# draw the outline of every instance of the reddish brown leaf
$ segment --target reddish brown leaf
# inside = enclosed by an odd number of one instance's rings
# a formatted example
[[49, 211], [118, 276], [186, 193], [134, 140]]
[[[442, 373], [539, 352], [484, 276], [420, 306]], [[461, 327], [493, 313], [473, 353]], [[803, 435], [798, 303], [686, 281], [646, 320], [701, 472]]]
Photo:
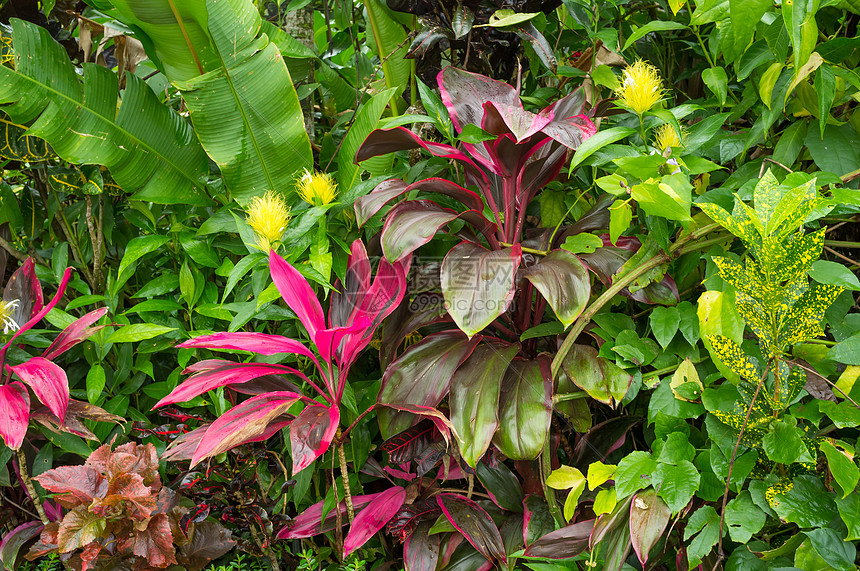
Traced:
[[196, 571], [202, 569], [212, 560], [222, 556], [235, 547], [236, 543], [231, 537], [231, 532], [219, 524], [211, 521], [203, 521], [194, 525], [190, 541], [179, 550], [177, 557], [180, 564], [191, 571]]
[[65, 515], [57, 533], [57, 543], [61, 553], [66, 553], [80, 548], [97, 539], [106, 530], [106, 520], [99, 516], [88, 511], [86, 506], [78, 506]]
[[108, 483], [97, 470], [90, 466], [85, 465], [81, 466], [61, 466], [45, 472], [34, 478], [47, 490], [61, 495], [54, 497], [61, 505], [71, 508], [81, 505], [89, 505], [95, 497], [103, 497], [107, 491]]
[[106, 495], [103, 499], [96, 498], [90, 508], [95, 513], [104, 517], [117, 516], [126, 509], [129, 516], [134, 519], [141, 521], [148, 519], [156, 508], [156, 498], [150, 488], [144, 484], [143, 477], [135, 473], [124, 473], [113, 477], [110, 481]]
[[167, 514], [157, 514], [149, 522], [148, 526], [142, 531], [134, 530], [132, 536], [120, 542], [120, 550], [129, 551], [135, 555], [142, 557], [153, 567], [164, 568], [172, 564], [177, 564], [173, 542], [173, 538]]

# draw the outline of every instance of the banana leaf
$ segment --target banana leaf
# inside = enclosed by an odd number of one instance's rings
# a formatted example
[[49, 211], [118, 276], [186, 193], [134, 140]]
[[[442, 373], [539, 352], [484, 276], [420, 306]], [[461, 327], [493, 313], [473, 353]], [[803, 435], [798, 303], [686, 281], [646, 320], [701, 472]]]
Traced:
[[77, 74], [63, 47], [52, 39], [46, 30], [31, 23], [13, 19], [14, 68], [0, 65], [0, 108], [18, 125], [31, 124], [25, 134], [46, 140], [58, 156], [74, 164], [97, 164], [106, 166], [119, 185], [137, 199], [161, 203], [206, 204], [210, 202], [204, 190], [208, 166], [205, 154], [188, 124], [176, 113], [164, 105], [142, 80], [131, 74], [126, 74], [126, 87], [122, 95], [122, 104], [118, 106], [118, 78], [116, 74], [95, 64], [83, 64], [83, 78]]
[[190, 112], [191, 119], [202, 146], [221, 171], [226, 187], [241, 205], [270, 189], [281, 191], [292, 201], [297, 173], [314, 165], [308, 135], [305, 131], [302, 112], [290, 74], [278, 48], [262, 30], [262, 20], [251, 0], [112, 0], [119, 19], [131, 26], [153, 60], [180, 91]]

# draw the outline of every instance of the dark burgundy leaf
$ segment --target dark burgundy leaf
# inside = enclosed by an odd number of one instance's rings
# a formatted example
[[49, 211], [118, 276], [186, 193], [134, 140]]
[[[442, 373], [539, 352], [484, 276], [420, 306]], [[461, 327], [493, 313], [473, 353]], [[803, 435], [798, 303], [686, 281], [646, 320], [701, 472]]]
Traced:
[[389, 453], [390, 463], [399, 464], [410, 462], [423, 452], [428, 445], [438, 433], [433, 423], [427, 419], [418, 424], [390, 438], [381, 444], [379, 448], [383, 451]]
[[319, 405], [315, 405], [305, 408], [290, 425], [290, 439], [292, 447], [293, 467], [293, 474], [295, 474], [308, 466], [318, 457], [326, 452], [336, 432], [340, 418], [338, 406], [327, 407]]
[[409, 185], [399, 179], [390, 179], [381, 183], [369, 194], [357, 199], [354, 205], [357, 223], [361, 226], [391, 200], [397, 197], [415, 190], [438, 193], [449, 196], [459, 201], [469, 209], [483, 211], [483, 202], [479, 195], [448, 180], [439, 178], [428, 178]]
[[516, 460], [530, 460], [536, 458], [543, 448], [550, 425], [552, 410], [552, 384], [548, 358], [540, 354], [535, 360], [515, 359], [508, 368], [502, 381], [499, 403], [499, 429], [493, 437], [493, 442], [499, 450], [509, 458]]
[[175, 556], [175, 548], [173, 544], [173, 538], [167, 514], [157, 514], [149, 520], [148, 526], [143, 531], [135, 530], [130, 538], [120, 541], [120, 548], [131, 552], [138, 556], [143, 558], [152, 566], [162, 568], [177, 563]]
[[504, 464], [499, 463], [494, 468], [483, 462], [479, 462], [476, 468], [476, 475], [494, 503], [503, 509], [514, 512], [522, 512], [524, 498], [522, 488], [518, 479]]
[[574, 465], [585, 467], [596, 461], [605, 461], [608, 455], [624, 443], [627, 432], [642, 421], [642, 417], [624, 416], [610, 419], [592, 427], [587, 433], [580, 438], [575, 447], [575, 454]]
[[43, 308], [43, 295], [41, 285], [35, 274], [35, 266], [33, 258], [27, 258], [21, 267], [14, 272], [8, 281], [3, 293], [3, 301], [8, 303], [17, 300], [18, 304], [14, 311], [13, 318], [18, 326], [20, 327]]
[[439, 464], [440, 461], [447, 455], [447, 451], [443, 443], [438, 442], [424, 450], [424, 452], [415, 459], [416, 471], [419, 477], [423, 477]]
[[231, 532], [216, 522], [201, 521], [193, 525], [193, 531], [188, 542], [182, 546], [177, 554], [178, 563], [191, 571], [198, 571], [206, 567], [209, 562], [226, 554], [236, 546], [236, 542], [231, 537]]
[[38, 540], [35, 544], [31, 546], [29, 551], [26, 556], [29, 561], [46, 555], [49, 553], [54, 552], [58, 549], [58, 540], [59, 522], [51, 522], [42, 529]]
[[474, 502], [462, 496], [444, 493], [437, 496], [436, 499], [450, 523], [458, 530], [475, 549], [488, 559], [494, 559], [502, 563], [506, 563], [507, 559], [500, 533], [489, 514]]
[[202, 522], [208, 517], [211, 510], [211, 505], [205, 504], [199, 504], [190, 511], [185, 514], [181, 519], [179, 523], [179, 527], [184, 534], [188, 535], [190, 529], [196, 530], [198, 527], [191, 528], [190, 525]]
[[582, 522], [576, 523], [547, 534], [530, 544], [525, 551], [525, 555], [531, 557], [539, 557], [553, 559], [563, 559], [573, 557], [585, 551], [588, 547], [590, 534], [594, 526], [594, 519]]
[[[385, 369], [397, 355], [407, 337], [422, 327], [439, 322], [448, 318], [442, 295], [437, 293], [420, 293], [411, 299], [403, 302], [398, 307], [385, 322], [380, 351], [380, 361]], [[428, 265], [417, 268], [413, 265], [413, 275], [410, 279], [410, 288], [420, 288], [411, 291], [422, 291], [425, 286], [440, 288], [439, 271], [440, 267], [438, 263]]]
[[440, 538], [439, 534], [430, 535], [428, 532], [432, 526], [432, 522], [422, 522], [415, 533], [408, 536], [404, 545], [404, 565], [406, 571], [435, 571], [439, 557], [440, 545]]
[[359, 163], [372, 157], [397, 151], [422, 148], [436, 156], [458, 160], [472, 166], [480, 171], [472, 159], [465, 153], [449, 145], [425, 141], [404, 127], [397, 127], [389, 129], [376, 129], [369, 134], [357, 152], [354, 162]]
[[400, 541], [404, 541], [412, 535], [418, 525], [427, 520], [434, 519], [441, 513], [441, 509], [435, 498], [430, 498], [413, 504], [403, 505], [387, 524], [386, 531], [388, 534], [396, 536]]
[[550, 532], [555, 530], [555, 524], [546, 502], [542, 496], [534, 495], [528, 495], [523, 502], [523, 539], [526, 546], [527, 546]]

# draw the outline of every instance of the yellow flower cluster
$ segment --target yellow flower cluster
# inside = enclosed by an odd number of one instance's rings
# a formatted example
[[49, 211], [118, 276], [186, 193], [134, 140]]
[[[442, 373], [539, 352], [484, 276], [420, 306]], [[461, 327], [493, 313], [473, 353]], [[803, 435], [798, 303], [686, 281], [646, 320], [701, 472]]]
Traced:
[[337, 195], [337, 186], [330, 175], [319, 172], [310, 172], [307, 169], [296, 184], [296, 190], [300, 198], [312, 206], [323, 206], [329, 204], [334, 201]]
[[625, 68], [622, 74], [622, 83], [616, 94], [621, 105], [631, 110], [640, 116], [654, 107], [657, 103], [663, 99], [664, 91], [659, 71], [653, 66], [641, 60], [637, 61]]
[[259, 246], [262, 250], [267, 252], [279, 243], [290, 220], [290, 210], [281, 195], [269, 190], [264, 196], [253, 198], [247, 210], [248, 216], [247, 221], [256, 234]]
[[653, 145], [662, 152], [674, 147], [683, 147], [684, 132], [679, 135], [675, 128], [666, 122], [655, 130], [655, 139]]

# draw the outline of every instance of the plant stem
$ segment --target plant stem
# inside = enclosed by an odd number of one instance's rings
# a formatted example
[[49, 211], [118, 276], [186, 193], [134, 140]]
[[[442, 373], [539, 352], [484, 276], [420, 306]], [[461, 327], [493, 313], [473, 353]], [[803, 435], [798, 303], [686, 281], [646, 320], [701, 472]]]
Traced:
[[554, 494], [554, 490], [547, 485], [547, 478], [552, 470], [552, 464], [550, 440], [551, 431], [549, 431], [541, 455], [540, 471], [541, 477], [541, 483], [545, 498], [557, 528], [565, 527], [566, 523], [558, 505]]
[[17, 449], [17, 456], [19, 468], [19, 474], [27, 492], [33, 502], [40, 519], [44, 525], [48, 525], [50, 522], [44, 510], [42, 503], [28, 474], [27, 463], [26, 457], [22, 449]]
[[342, 437], [342, 433], [340, 428], [338, 426], [336, 436], [338, 457], [339, 459], [340, 469], [344, 487], [344, 499], [346, 504], [348, 517], [350, 525], [352, 525], [354, 518], [354, 511], [348, 475], [348, 468], [344, 451]]

